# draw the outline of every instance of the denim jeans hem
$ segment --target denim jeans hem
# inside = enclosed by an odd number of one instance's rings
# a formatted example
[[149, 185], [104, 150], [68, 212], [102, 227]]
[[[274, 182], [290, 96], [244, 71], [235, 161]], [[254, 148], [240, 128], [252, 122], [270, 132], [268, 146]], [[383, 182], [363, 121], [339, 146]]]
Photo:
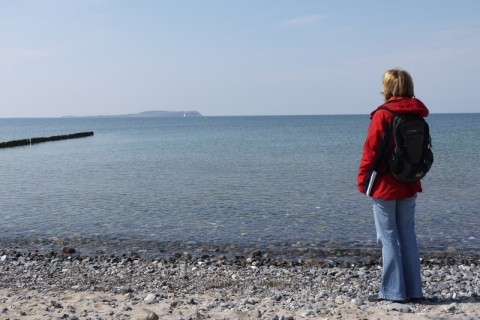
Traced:
[[393, 301], [405, 301], [408, 299], [405, 297], [400, 297], [402, 298], [396, 297], [388, 297], [384, 295], [379, 294], [379, 298], [384, 300]]

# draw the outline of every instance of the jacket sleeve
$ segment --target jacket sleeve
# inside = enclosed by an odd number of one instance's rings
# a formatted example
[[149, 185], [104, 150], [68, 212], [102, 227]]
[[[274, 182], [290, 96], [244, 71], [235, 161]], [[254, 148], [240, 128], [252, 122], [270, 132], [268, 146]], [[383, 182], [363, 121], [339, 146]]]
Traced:
[[385, 138], [386, 128], [388, 128], [390, 121], [390, 114], [385, 110], [376, 110], [372, 115], [371, 121], [369, 126], [367, 135], [363, 147], [362, 157], [360, 162], [357, 180], [357, 186], [359, 191], [365, 195], [367, 188], [372, 172], [373, 171], [377, 153], [383, 151], [383, 142]]

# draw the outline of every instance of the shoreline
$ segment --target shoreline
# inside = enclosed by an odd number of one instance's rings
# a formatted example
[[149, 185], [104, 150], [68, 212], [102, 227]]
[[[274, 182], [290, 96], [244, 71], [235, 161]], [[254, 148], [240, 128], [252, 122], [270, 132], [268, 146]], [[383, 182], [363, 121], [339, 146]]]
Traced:
[[[139, 256], [145, 259], [165, 259], [176, 253], [188, 252], [191, 256], [196, 257], [207, 255], [224, 255], [230, 258], [237, 256], [248, 256], [251, 252], [260, 251], [272, 259], [315, 260], [324, 259], [345, 260], [355, 263], [374, 263], [381, 258], [381, 246], [376, 243], [361, 247], [355, 244], [332, 243], [307, 241], [299, 242], [278, 241], [261, 244], [252, 242], [240, 243], [203, 242], [193, 241], [167, 241], [145, 240], [115, 238], [109, 239], [97, 237], [79, 239], [56, 237], [44, 237], [32, 238], [16, 237], [4, 239], [0, 238], [0, 249], [5, 248], [22, 252], [36, 252], [43, 255], [61, 252], [64, 247], [73, 248], [75, 255], [90, 256]], [[419, 247], [421, 255], [430, 258], [451, 258], [456, 259], [462, 257], [475, 260], [480, 256], [479, 250], [470, 249], [457, 249], [450, 247], [445, 247], [443, 251], [436, 248], [428, 250], [424, 247]]]
[[377, 292], [381, 274], [381, 270], [378, 259], [350, 261], [339, 255], [304, 260], [293, 258], [269, 256], [267, 251], [255, 250], [243, 255], [228, 256], [218, 252], [199, 254], [195, 252], [170, 252], [169, 258], [151, 259], [134, 254], [117, 256], [111, 255], [86, 256], [75, 253], [68, 254], [57, 251], [44, 254], [40, 252], [0, 248], [0, 319], [186, 319], [383, 319], [387, 318], [418, 319], [453, 318], [458, 319], [480, 319], [480, 255], [438, 254], [422, 254], [422, 273], [426, 300], [419, 303], [396, 303], [385, 301], [369, 301], [369, 296]]

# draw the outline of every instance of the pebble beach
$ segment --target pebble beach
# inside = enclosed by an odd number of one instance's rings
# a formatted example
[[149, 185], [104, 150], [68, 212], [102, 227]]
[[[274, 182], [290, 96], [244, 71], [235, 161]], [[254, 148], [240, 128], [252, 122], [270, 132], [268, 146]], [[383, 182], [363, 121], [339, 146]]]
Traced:
[[400, 302], [378, 301], [372, 297], [378, 290], [381, 273], [379, 252], [372, 252], [369, 257], [347, 258], [341, 254], [304, 259], [296, 257], [273, 256], [259, 249], [229, 255], [218, 252], [195, 254], [191, 252], [172, 252], [169, 257], [159, 258], [144, 257], [136, 253], [117, 255], [81, 255], [72, 248], [62, 248], [50, 252], [28, 251], [9, 248], [0, 250], [0, 319], [88, 319], [92, 320], [109, 319], [232, 319], [463, 319], [480, 319], [480, 257], [475, 255], [447, 254], [422, 254], [422, 261], [425, 301]]

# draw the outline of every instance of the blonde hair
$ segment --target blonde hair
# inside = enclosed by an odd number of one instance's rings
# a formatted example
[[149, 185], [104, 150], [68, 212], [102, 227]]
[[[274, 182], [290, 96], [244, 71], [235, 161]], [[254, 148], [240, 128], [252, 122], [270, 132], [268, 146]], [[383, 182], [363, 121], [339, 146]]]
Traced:
[[390, 69], [383, 74], [382, 81], [382, 93], [385, 99], [388, 100], [393, 97], [405, 97], [414, 98], [414, 87], [412, 78], [408, 72], [404, 70], [398, 69]]

